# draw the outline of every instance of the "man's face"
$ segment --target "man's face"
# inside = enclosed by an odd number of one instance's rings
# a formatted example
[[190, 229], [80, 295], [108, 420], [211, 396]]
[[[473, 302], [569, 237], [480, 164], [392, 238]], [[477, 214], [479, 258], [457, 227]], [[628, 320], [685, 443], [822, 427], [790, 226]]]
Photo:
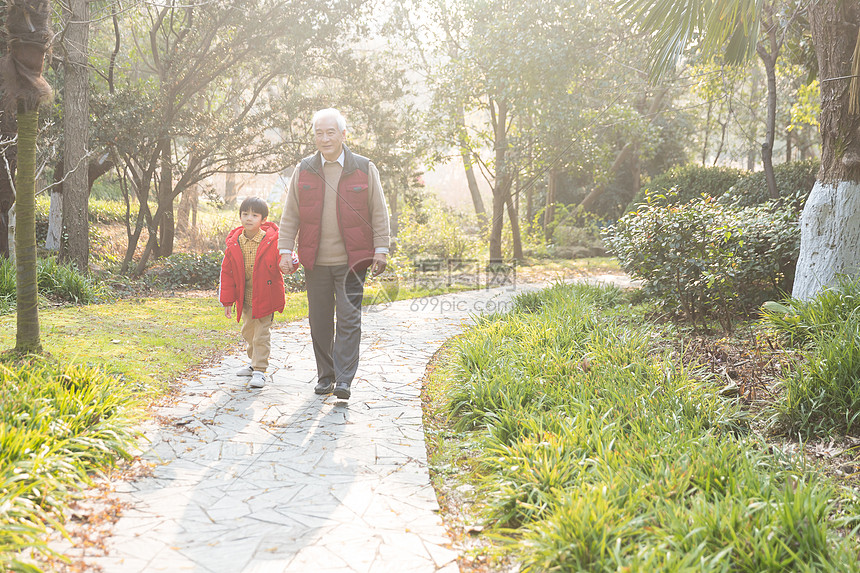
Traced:
[[325, 159], [331, 161], [336, 161], [340, 155], [342, 150], [342, 146], [345, 139], [346, 132], [338, 129], [337, 122], [335, 117], [323, 117], [318, 119], [315, 126], [314, 138], [316, 147], [322, 154]]

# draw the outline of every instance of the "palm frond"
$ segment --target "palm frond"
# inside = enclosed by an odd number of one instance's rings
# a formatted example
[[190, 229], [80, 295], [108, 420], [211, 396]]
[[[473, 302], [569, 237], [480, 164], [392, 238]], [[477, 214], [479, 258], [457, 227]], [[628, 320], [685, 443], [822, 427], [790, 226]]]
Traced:
[[620, 0], [615, 4], [623, 16], [632, 18], [644, 32], [652, 35], [651, 77], [657, 81], [674, 68], [687, 48], [696, 45], [703, 54], [711, 55], [722, 53], [727, 63], [740, 63], [753, 57], [759, 32], [762, 10], [766, 0], [716, 0], [704, 1], [686, 0], [682, 1], [662, 0]]

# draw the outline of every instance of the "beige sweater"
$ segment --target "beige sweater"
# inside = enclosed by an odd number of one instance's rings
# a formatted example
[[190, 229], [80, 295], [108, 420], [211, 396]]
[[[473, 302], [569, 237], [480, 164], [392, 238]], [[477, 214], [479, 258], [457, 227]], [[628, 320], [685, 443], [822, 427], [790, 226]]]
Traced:
[[[325, 188], [320, 241], [316, 260], [314, 264], [328, 266], [347, 264], [347, 255], [338, 224], [336, 208], [337, 200], [337, 189], [342, 171], [340, 163], [324, 161], [323, 174], [325, 182]], [[379, 173], [375, 165], [371, 161], [368, 178], [369, 207], [374, 249], [384, 248], [388, 250], [390, 243], [390, 231], [388, 209], [382, 189]], [[293, 251], [299, 226], [299, 211], [297, 187], [300, 170], [298, 165], [293, 173], [288, 189], [285, 205], [280, 222], [279, 249]]]

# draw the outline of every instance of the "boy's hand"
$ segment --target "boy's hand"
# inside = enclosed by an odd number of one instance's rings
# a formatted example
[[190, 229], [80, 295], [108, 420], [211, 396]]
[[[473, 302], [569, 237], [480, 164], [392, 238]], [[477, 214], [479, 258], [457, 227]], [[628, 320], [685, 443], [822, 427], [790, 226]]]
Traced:
[[295, 258], [295, 253], [292, 253], [292, 255], [286, 254], [282, 254], [279, 263], [279, 267], [283, 274], [293, 274], [297, 270], [298, 266], [298, 261], [296, 256]]
[[228, 306], [224, 306], [224, 313], [226, 318], [231, 318], [232, 310], [232, 305]]

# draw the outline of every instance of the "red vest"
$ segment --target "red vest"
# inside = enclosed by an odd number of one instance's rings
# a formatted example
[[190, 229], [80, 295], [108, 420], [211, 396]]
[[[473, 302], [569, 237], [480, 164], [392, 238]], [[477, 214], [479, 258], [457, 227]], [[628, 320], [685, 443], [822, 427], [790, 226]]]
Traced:
[[[337, 189], [337, 219], [340, 232], [347, 254], [349, 267], [356, 272], [369, 268], [374, 254], [373, 235], [369, 205], [369, 159], [354, 154], [344, 145], [344, 167]], [[300, 261], [307, 269], [312, 270], [316, 259], [320, 238], [325, 189], [322, 167], [322, 155], [318, 153], [301, 161], [297, 188], [300, 220], [298, 232], [297, 249]]]

